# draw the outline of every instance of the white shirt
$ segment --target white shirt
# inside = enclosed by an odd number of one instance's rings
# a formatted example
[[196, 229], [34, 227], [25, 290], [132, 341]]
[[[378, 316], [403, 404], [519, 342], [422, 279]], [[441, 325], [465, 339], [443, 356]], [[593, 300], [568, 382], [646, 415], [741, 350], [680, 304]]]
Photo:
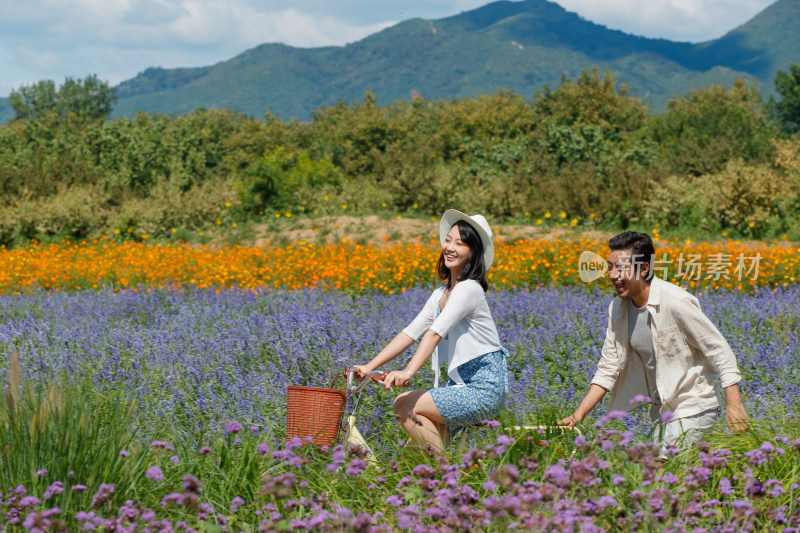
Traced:
[[439, 311], [439, 303], [446, 287], [442, 286], [434, 290], [431, 296], [415, 319], [402, 332], [417, 341], [430, 329], [439, 335], [442, 339], [431, 357], [431, 361], [435, 375], [434, 386], [438, 386], [440, 371], [440, 353], [448, 365], [448, 376], [458, 385], [463, 385], [463, 381], [457, 370], [459, 366], [482, 355], [500, 350], [501, 346], [496, 327], [487, 303], [483, 289], [477, 281], [465, 280], [455, 285], [443, 310]]
[[[696, 298], [678, 286], [653, 277], [646, 307], [651, 317], [651, 330], [656, 361], [656, 387], [662, 403], [661, 411], [671, 411], [676, 418], [688, 417], [718, 406], [717, 386], [724, 388], [739, 382], [741, 378], [734, 353], [720, 332], [702, 311]], [[610, 410], [630, 410], [643, 404], [630, 402], [637, 394], [648, 394], [642, 366], [628, 365], [631, 348], [628, 337], [628, 304], [618, 297], [609, 305], [609, 320], [601, 358], [592, 382], [612, 392]]]

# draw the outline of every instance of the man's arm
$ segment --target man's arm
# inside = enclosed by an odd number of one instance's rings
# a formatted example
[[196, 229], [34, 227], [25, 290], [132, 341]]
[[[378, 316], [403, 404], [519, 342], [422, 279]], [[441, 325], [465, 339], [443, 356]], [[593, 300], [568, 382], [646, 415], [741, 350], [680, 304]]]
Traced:
[[614, 301], [609, 306], [609, 320], [600, 360], [588, 391], [573, 414], [557, 422], [558, 425], [568, 426], [572, 428], [583, 421], [588, 414], [614, 385], [619, 375], [619, 357], [616, 350], [615, 334], [613, 329]]
[[730, 430], [736, 432], [745, 432], [748, 428], [748, 416], [742, 403], [738, 383], [725, 388], [726, 402], [726, 420]]
[[726, 420], [730, 430], [738, 432], [748, 430], [748, 417], [743, 405], [738, 384], [741, 378], [735, 356], [727, 341], [719, 330], [701, 309], [697, 300], [693, 298], [681, 308], [681, 312], [676, 314], [676, 321], [680, 327], [688, 343], [697, 349], [707, 357], [716, 370], [720, 377], [721, 385], [725, 392], [726, 406]]
[[585, 418], [600, 401], [608, 391], [599, 385], [592, 383], [587, 393], [583, 398], [578, 407], [573, 414], [557, 422], [558, 425], [567, 426], [571, 429], [584, 420]]

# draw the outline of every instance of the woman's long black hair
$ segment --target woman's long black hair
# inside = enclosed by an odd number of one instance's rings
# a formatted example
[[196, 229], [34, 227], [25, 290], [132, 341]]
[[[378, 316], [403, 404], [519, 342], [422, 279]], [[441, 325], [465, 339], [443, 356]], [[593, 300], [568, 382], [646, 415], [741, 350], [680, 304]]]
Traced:
[[[468, 246], [470, 251], [468, 259], [461, 271], [457, 282], [468, 280], [474, 280], [478, 282], [485, 292], [488, 290], [488, 283], [486, 279], [486, 270], [483, 254], [483, 245], [479, 235], [466, 221], [458, 221], [452, 226], [457, 226], [460, 234], [461, 241]], [[448, 288], [451, 288], [450, 269], [446, 267], [443, 253], [441, 253], [438, 262], [438, 275], [440, 279], [447, 282]]]

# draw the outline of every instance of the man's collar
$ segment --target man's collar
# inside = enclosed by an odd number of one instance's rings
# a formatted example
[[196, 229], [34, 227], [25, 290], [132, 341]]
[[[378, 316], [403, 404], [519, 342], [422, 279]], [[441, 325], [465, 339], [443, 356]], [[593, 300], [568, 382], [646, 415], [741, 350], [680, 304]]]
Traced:
[[[648, 299], [644, 307], [656, 307], [660, 306], [661, 296], [662, 291], [661, 286], [662, 280], [654, 276], [651, 278]], [[623, 312], [623, 308], [627, 309], [627, 301], [626, 303], [627, 298], [620, 298], [621, 302], [626, 304], [618, 306], [615, 319], [619, 319]]]

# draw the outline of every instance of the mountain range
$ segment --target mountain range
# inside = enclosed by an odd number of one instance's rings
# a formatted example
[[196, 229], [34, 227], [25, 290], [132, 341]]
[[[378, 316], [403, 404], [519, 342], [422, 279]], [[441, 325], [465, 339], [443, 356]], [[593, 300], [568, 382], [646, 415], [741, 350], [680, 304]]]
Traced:
[[[576, 78], [584, 68], [608, 69], [656, 111], [664, 110], [668, 99], [714, 83], [731, 84], [737, 77], [756, 83], [767, 95], [771, 93], [777, 68], [788, 72], [790, 62], [800, 62], [800, 0], [778, 0], [746, 23], [718, 39], [702, 43], [686, 43], [640, 37], [594, 24], [548, 0], [497, 1], [476, 9], [438, 20], [409, 19], [349, 45], [314, 48], [298, 48], [276, 43], [263, 44], [213, 66], [172, 69], [152, 67], [117, 86], [118, 100], [114, 116], [134, 115], [138, 110], [182, 114], [198, 108], [233, 108], [259, 118], [268, 110], [282, 119], [308, 120], [315, 109], [342, 101], [363, 100], [366, 91], [372, 91], [380, 104], [419, 94], [428, 99], [462, 98], [507, 89], [530, 98], [543, 86], [557, 87], [563, 77]], [[5, 103], [0, 100], [0, 116]]]

